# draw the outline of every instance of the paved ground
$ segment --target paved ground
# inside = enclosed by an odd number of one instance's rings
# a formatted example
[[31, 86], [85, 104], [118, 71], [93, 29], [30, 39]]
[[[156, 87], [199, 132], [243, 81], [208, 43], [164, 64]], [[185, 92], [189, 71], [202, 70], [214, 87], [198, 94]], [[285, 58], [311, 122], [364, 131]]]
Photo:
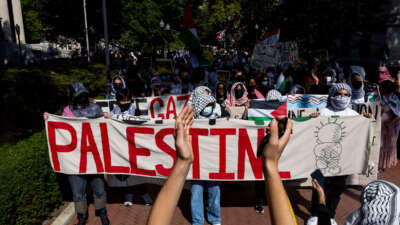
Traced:
[[[255, 195], [253, 183], [224, 183], [222, 187], [221, 212], [222, 218], [222, 224], [226, 225], [269, 224], [269, 219], [268, 206], [264, 207], [266, 213], [262, 214], [255, 213], [253, 207]], [[115, 189], [111, 189], [110, 192], [114, 193], [113, 195], [109, 194], [108, 214], [112, 225], [140, 225], [145, 224], [151, 206], [144, 206], [141, 199], [137, 194], [135, 197], [135, 204], [130, 207], [126, 207], [121, 204], [122, 200], [122, 196]], [[288, 188], [288, 193], [294, 208], [297, 219], [299, 224], [304, 224], [304, 222], [309, 216], [308, 209], [311, 203], [311, 190], [303, 188], [302, 189]], [[343, 224], [348, 214], [360, 206], [359, 201], [360, 191], [353, 188], [348, 188], [345, 192], [339, 205], [335, 219], [339, 224]], [[177, 225], [183, 225], [190, 224], [191, 219], [190, 208], [190, 194], [189, 190], [184, 190], [175, 214], [172, 224]], [[379, 178], [388, 180], [400, 186], [400, 164], [395, 168], [386, 170], [379, 174]], [[100, 220], [94, 216], [94, 209], [91, 203], [89, 213], [89, 225], [101, 224]], [[152, 184], [149, 188], [151, 194], [154, 200], [160, 187]], [[77, 221], [76, 216], [70, 224], [74, 225]]]

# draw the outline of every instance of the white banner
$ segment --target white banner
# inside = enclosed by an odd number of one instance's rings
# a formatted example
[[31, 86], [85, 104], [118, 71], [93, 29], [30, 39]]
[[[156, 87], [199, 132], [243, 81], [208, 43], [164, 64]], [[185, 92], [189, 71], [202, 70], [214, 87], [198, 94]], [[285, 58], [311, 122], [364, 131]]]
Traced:
[[[151, 121], [141, 125], [134, 126], [119, 121], [103, 118], [91, 119], [68, 118], [50, 115], [46, 127], [51, 164], [55, 172], [70, 174], [128, 174], [153, 177], [165, 177], [169, 175], [176, 158], [173, 135], [174, 131], [174, 120], [163, 120], [162, 124]], [[293, 134], [278, 164], [282, 179], [293, 179], [308, 178], [313, 171], [318, 168], [322, 170], [325, 176], [331, 176], [355, 174], [367, 174], [369, 165], [378, 164], [377, 160], [372, 162], [370, 156], [374, 145], [379, 144], [380, 137], [374, 135], [375, 121], [358, 116], [349, 118], [328, 118], [322, 117], [302, 122], [294, 122]], [[215, 125], [210, 126], [208, 120], [196, 120], [190, 132], [194, 154], [194, 161], [187, 179], [241, 181], [248, 180], [263, 180], [261, 158], [256, 156], [258, 144], [264, 136], [266, 124], [260, 126], [251, 121], [218, 119]]]
[[[133, 98], [133, 104], [135, 104], [137, 111], [137, 115], [153, 119], [174, 119], [181, 111], [187, 104], [190, 98], [191, 94], [187, 94], [183, 95], [179, 95], [161, 96], [153, 97]], [[103, 111], [104, 112], [108, 112], [112, 111], [115, 103], [116, 105], [116, 100], [96, 100], [96, 104], [100, 105]]]

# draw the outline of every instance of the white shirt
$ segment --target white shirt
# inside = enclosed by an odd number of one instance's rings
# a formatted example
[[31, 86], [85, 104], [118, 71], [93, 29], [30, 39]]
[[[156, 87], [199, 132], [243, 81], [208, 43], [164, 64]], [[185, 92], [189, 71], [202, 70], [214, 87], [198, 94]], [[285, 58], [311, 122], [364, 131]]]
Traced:
[[328, 108], [321, 108], [320, 111], [320, 115], [323, 116], [328, 116], [326, 117], [335, 116], [345, 117], [352, 116], [356, 116], [360, 115], [360, 114], [353, 110], [349, 108], [347, 108], [343, 110], [339, 111], [335, 111], [330, 107], [326, 107]]

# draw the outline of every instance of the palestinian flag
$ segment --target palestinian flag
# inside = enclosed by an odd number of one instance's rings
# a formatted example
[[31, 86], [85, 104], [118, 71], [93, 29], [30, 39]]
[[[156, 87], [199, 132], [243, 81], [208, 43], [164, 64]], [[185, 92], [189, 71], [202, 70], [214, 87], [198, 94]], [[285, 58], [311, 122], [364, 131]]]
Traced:
[[287, 102], [270, 101], [260, 100], [253, 100], [250, 102], [250, 106], [248, 110], [248, 120], [261, 121], [270, 121], [277, 116], [284, 115], [282, 116], [287, 116]]
[[265, 45], [267, 46], [274, 47], [277, 45], [280, 35], [280, 29], [278, 29], [265, 33], [261, 39], [261, 42]]
[[191, 61], [193, 66], [195, 68], [199, 66], [199, 58], [201, 59], [202, 52], [200, 42], [194, 21], [191, 9], [189, 7], [188, 0], [186, 0], [186, 6], [184, 14], [184, 18], [182, 27], [182, 31], [180, 33], [180, 38], [188, 49], [189, 49]]
[[224, 30], [218, 32], [216, 37], [216, 41], [217, 40], [222, 42], [226, 40], [225, 39], [226, 29], [222, 29]]
[[284, 73], [281, 73], [278, 78], [276, 86], [276, 90], [277, 89], [282, 93], [284, 93], [286, 89], [286, 80], [284, 75], [282, 74]]

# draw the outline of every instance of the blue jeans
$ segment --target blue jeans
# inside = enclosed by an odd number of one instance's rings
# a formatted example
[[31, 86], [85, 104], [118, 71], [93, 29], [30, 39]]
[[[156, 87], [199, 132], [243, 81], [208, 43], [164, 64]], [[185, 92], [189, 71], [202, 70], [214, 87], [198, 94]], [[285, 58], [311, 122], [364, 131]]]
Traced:
[[104, 179], [102, 175], [69, 175], [68, 177], [73, 196], [73, 200], [75, 203], [76, 212], [80, 213], [84, 213], [87, 211], [86, 188], [88, 181], [90, 185], [93, 192], [95, 209], [101, 209], [106, 207], [106, 192], [104, 186]]
[[204, 181], [193, 181], [191, 188], [191, 201], [192, 223], [194, 225], [204, 225], [204, 215], [203, 192], [205, 186], [207, 188], [208, 196], [208, 206], [207, 217], [208, 221], [212, 224], [221, 224], [220, 209], [220, 186], [218, 182]]

